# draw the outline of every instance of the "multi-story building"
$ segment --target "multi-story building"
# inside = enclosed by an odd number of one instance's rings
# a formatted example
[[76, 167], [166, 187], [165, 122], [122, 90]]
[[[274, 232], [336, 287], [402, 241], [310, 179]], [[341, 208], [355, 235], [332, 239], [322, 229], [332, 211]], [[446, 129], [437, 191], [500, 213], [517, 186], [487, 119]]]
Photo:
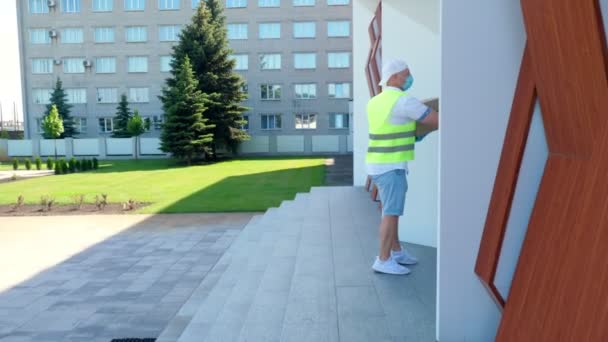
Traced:
[[[181, 27], [189, 22], [200, 0], [26, 0], [17, 2], [19, 26], [26, 137], [35, 138], [41, 135], [40, 122], [56, 79], [60, 78], [63, 82], [81, 138], [109, 136], [113, 128], [113, 118], [121, 94], [126, 94], [132, 108], [153, 122], [147, 136], [159, 136], [163, 116], [162, 106], [158, 98], [170, 72], [171, 47], [176, 44]], [[349, 0], [224, 0], [228, 39], [236, 61], [236, 71], [244, 77], [249, 98], [243, 103], [251, 110], [244, 114], [249, 123], [244, 128], [254, 137], [248, 152], [306, 152], [323, 151], [323, 141], [339, 142], [340, 150], [346, 152], [352, 119], [349, 113], [352, 79], [352, 8]]]

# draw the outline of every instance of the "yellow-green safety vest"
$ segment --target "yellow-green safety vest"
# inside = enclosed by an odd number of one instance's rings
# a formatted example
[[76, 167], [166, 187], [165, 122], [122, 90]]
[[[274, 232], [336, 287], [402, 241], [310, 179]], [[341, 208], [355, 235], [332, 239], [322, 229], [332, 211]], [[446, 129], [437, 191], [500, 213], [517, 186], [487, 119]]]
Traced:
[[379, 94], [372, 98], [367, 105], [367, 109], [369, 125], [369, 143], [366, 158], [366, 162], [372, 164], [397, 163], [414, 160], [415, 153], [414, 149], [416, 130], [416, 120], [403, 125], [394, 125], [390, 123], [390, 118], [392, 109], [398, 100], [403, 96], [407, 96], [405, 92], [392, 89], [385, 89]]

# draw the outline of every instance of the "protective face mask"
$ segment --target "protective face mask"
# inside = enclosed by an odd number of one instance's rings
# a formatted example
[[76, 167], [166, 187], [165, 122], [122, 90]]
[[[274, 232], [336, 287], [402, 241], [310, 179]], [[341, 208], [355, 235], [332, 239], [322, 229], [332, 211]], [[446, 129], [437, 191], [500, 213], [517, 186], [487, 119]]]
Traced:
[[411, 87], [414, 81], [413, 76], [412, 77], [411, 73], [405, 81], [402, 87], [403, 90], [406, 91]]

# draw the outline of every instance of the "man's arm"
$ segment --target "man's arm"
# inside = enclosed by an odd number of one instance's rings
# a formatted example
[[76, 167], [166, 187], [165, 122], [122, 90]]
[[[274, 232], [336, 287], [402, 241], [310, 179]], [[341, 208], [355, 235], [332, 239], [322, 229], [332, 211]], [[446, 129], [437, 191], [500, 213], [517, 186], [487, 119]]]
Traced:
[[421, 140], [429, 133], [438, 129], [438, 112], [434, 110], [421, 120], [417, 122], [416, 129], [416, 134], [417, 142]]

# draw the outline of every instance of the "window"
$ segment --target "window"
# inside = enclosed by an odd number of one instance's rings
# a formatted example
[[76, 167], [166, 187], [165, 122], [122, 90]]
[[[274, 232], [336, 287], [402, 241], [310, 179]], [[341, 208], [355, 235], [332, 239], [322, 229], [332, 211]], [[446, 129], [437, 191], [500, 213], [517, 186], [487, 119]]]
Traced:
[[339, 5], [349, 5], [349, 1], [351, 0], [327, 0], [327, 4], [330, 6]]
[[330, 113], [330, 118], [329, 127], [333, 129], [345, 129], [349, 128], [349, 114], [347, 113]]
[[230, 59], [231, 58], [235, 60], [235, 65], [234, 70], [248, 70], [248, 55], [246, 54], [237, 54], [233, 55], [230, 55]]
[[293, 0], [293, 6], [314, 6], [315, 4], [315, 0]]
[[49, 104], [50, 102], [51, 92], [52, 94], [53, 89], [48, 88], [40, 88], [36, 89], [32, 89], [32, 99], [33, 103], [38, 104]]
[[294, 67], [297, 69], [312, 69], [316, 68], [316, 53], [294, 53]]
[[145, 8], [145, 0], [124, 0], [124, 9], [127, 11], [143, 11]]
[[241, 90], [240, 88], [241, 92], [242, 92], [246, 94], [248, 94], [248, 85], [247, 83], [243, 83], [241, 86]]
[[180, 0], [158, 0], [158, 6], [159, 10], [179, 10], [180, 8]]
[[142, 88], [129, 88], [128, 91], [128, 101], [134, 103], [144, 103], [149, 102], [149, 88], [145, 87], [140, 87]]
[[63, 69], [64, 73], [84, 73], [85, 71], [84, 63], [85, 59], [83, 58], [67, 58], [63, 60]]
[[181, 26], [179, 25], [163, 25], [159, 26], [159, 40], [162, 41], [178, 41], [179, 37], [179, 34], [181, 30]]
[[31, 14], [40, 14], [49, 13], [48, 1], [46, 0], [29, 0], [29, 10]]
[[258, 0], [258, 6], [261, 7], [280, 7], [280, 0]]
[[73, 104], [82, 104], [87, 103], [86, 98], [86, 89], [84, 88], [79, 88], [71, 89], [69, 88], [64, 90], [67, 96], [67, 102]]
[[99, 27], [95, 28], [95, 42], [98, 43], [113, 43], [115, 40], [115, 29], [112, 27]]
[[114, 57], [98, 57], [100, 58], [96, 58], [95, 67], [96, 69], [96, 73], [115, 73], [116, 71], [116, 58]]
[[81, 0], [61, 0], [61, 12], [64, 13], [79, 13], [81, 10]]
[[261, 99], [264, 100], [279, 100], [281, 97], [281, 85], [275, 84], [263, 84], [260, 86], [261, 92]]
[[160, 56], [160, 71], [163, 72], [170, 72], [171, 70], [171, 65], [172, 57], [170, 56]]
[[127, 58], [128, 60], [128, 72], [131, 73], [143, 73], [148, 72], [148, 57], [144, 56], [131, 56]]
[[200, 4], [201, 0], [192, 0], [192, 9], [194, 9], [198, 8], [199, 4]]
[[261, 115], [261, 128], [265, 130], [278, 129], [282, 128], [281, 127], [281, 115], [279, 114], [265, 114]]
[[228, 24], [227, 27], [227, 33], [228, 39], [233, 40], [249, 39], [248, 38], [248, 24], [244, 23], [237, 23], [233, 24]]
[[53, 70], [53, 59], [49, 58], [35, 58], [33, 59], [32, 60], [32, 74], [51, 74]]
[[242, 130], [246, 130], [245, 131], [249, 130], [249, 115], [243, 115], [243, 119], [245, 122], [242, 126]]
[[51, 40], [49, 34], [48, 29], [44, 28], [41, 28], [37, 29], [30, 29], [29, 32], [30, 43], [33, 44], [50, 44]]
[[226, 0], [226, 8], [242, 8], [247, 7], [247, 0]]
[[331, 98], [350, 98], [350, 83], [329, 83], [328, 86], [328, 96]]
[[259, 56], [260, 62], [260, 69], [265, 70], [277, 70], [281, 69], [281, 55], [279, 54], [264, 54]]
[[146, 42], [147, 40], [147, 27], [143, 26], [136, 26], [132, 27], [127, 27], [125, 32], [126, 34], [126, 41], [129, 42]]
[[113, 118], [99, 118], [99, 132], [102, 133], [111, 133], [113, 130]]
[[75, 130], [79, 133], [86, 133], [87, 131], [87, 119], [85, 118], [79, 117], [75, 117], [73, 123], [74, 121], [74, 126]]
[[81, 28], [66, 28], [62, 30], [61, 37], [61, 42], [64, 44], [78, 44], [83, 43], [83, 29]]
[[94, 0], [93, 3], [93, 11], [96, 12], [111, 12], [113, 9], [113, 0]]
[[314, 22], [295, 22], [293, 28], [293, 34], [294, 38], [315, 38], [316, 34], [316, 23]]
[[260, 23], [259, 26], [259, 38], [262, 39], [278, 39], [280, 38], [281, 24], [279, 23]]
[[317, 127], [317, 118], [316, 114], [296, 114], [295, 117], [295, 128], [298, 129], [316, 129]]
[[97, 88], [97, 102], [100, 103], [118, 103], [118, 89], [116, 88]]
[[328, 67], [331, 68], [349, 68], [350, 66], [350, 53], [348, 52], [335, 52], [331, 53], [328, 53]]
[[350, 21], [330, 21], [327, 23], [328, 37], [349, 37], [350, 35]]
[[152, 116], [152, 125], [150, 126], [154, 127], [155, 130], [160, 130], [162, 129], [162, 125], [164, 121], [164, 115], [158, 116], [154, 115], [156, 116]]
[[295, 95], [296, 99], [315, 99], [316, 97], [316, 84], [312, 83], [310, 84], [295, 84], [294, 89], [295, 87]]

